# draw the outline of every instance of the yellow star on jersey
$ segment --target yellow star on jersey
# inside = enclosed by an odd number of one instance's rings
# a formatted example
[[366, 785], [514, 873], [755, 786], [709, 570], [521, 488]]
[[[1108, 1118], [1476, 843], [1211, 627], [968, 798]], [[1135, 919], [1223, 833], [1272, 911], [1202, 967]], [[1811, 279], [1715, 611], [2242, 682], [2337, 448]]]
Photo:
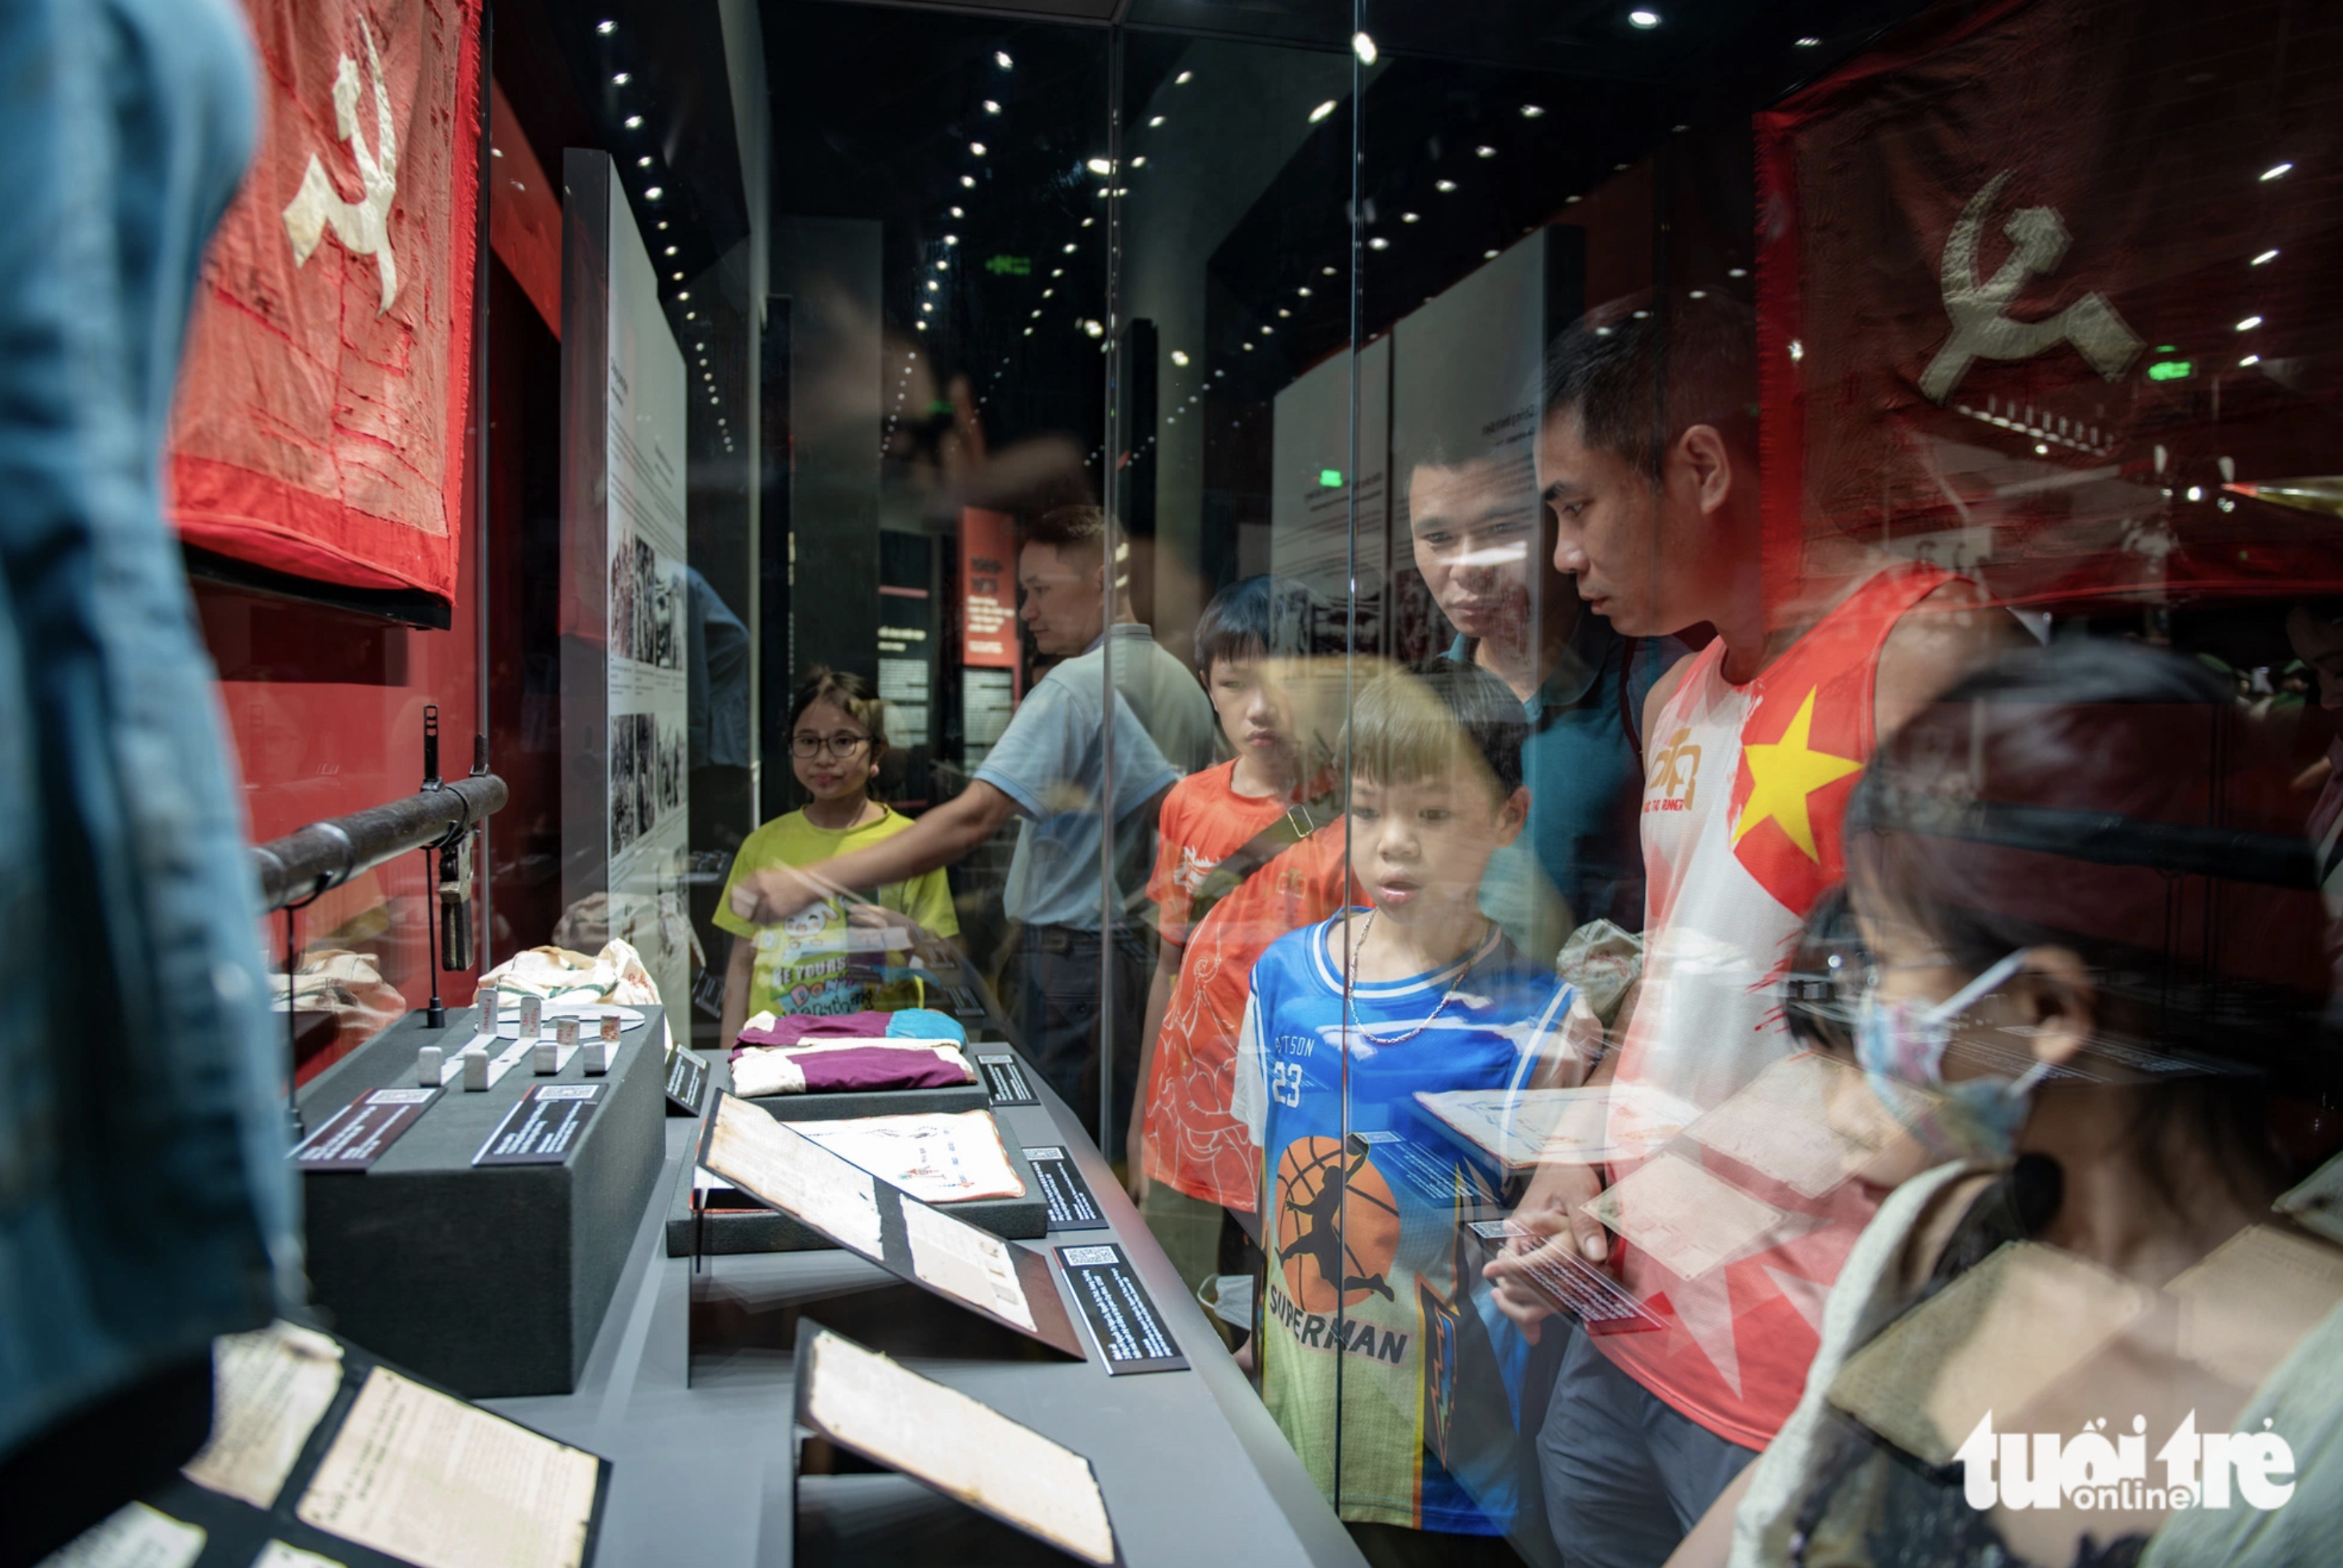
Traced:
[[1779, 742], [1773, 744], [1746, 744], [1743, 749], [1753, 778], [1751, 792], [1733, 838], [1735, 845], [1758, 824], [1769, 819], [1777, 822], [1789, 839], [1812, 860], [1820, 860], [1808, 809], [1810, 793], [1862, 768], [1861, 762], [1810, 749], [1809, 739], [1816, 693], [1811, 688]]

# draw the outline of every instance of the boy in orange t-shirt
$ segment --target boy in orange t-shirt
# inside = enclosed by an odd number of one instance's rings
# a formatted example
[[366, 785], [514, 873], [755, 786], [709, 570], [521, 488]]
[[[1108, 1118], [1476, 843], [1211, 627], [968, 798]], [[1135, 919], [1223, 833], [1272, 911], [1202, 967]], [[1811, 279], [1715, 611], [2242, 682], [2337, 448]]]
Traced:
[[[1194, 1132], [1210, 1144], [1224, 1130], [1243, 1148], [1243, 1128], [1227, 1119], [1229, 1076], [1251, 959], [1279, 935], [1323, 913], [1296, 910], [1286, 924], [1274, 900], [1251, 897], [1267, 861], [1334, 816], [1331, 809], [1309, 810], [1308, 802], [1326, 783], [1323, 749], [1300, 720], [1298, 650], [1312, 634], [1314, 596], [1300, 585], [1264, 576], [1236, 583], [1215, 596], [1197, 625], [1193, 655], [1234, 759], [1186, 777], [1169, 792], [1160, 811], [1158, 860], [1147, 891], [1159, 912], [1159, 963], [1149, 991], [1130, 1147], [1130, 1185], [1148, 1224], [1192, 1289], [1216, 1272], [1224, 1203], [1251, 1208], [1249, 1176], [1224, 1191], [1220, 1182], [1178, 1179]], [[1209, 913], [1214, 937], [1206, 963], [1196, 964], [1191, 953]], [[1211, 1021], [1223, 1009], [1204, 1005], [1207, 993], [1230, 989], [1225, 1031]], [[1341, 834], [1336, 830], [1332, 897], [1341, 893]]]

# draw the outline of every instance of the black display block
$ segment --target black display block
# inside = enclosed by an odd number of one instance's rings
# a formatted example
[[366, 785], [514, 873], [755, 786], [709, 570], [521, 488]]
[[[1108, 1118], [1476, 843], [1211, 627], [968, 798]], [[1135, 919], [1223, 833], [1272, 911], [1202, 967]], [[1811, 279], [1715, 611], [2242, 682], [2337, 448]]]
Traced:
[[[526, 1057], [487, 1092], [465, 1092], [456, 1080], [368, 1170], [304, 1175], [307, 1264], [314, 1297], [339, 1335], [472, 1399], [567, 1393], [575, 1389], [665, 1157], [661, 1010], [647, 1007], [644, 1024], [625, 1032], [609, 1073], [588, 1078], [582, 1049], [557, 1076], [538, 1078]], [[451, 1057], [472, 1037], [477, 1012], [456, 1008], [438, 1031], [413, 1013], [314, 1080], [298, 1096], [305, 1122], [312, 1128], [364, 1091], [415, 1084], [417, 1048], [437, 1044]], [[507, 1114], [534, 1085], [602, 1084], [594, 1112], [558, 1163], [476, 1166], [472, 1161]]]

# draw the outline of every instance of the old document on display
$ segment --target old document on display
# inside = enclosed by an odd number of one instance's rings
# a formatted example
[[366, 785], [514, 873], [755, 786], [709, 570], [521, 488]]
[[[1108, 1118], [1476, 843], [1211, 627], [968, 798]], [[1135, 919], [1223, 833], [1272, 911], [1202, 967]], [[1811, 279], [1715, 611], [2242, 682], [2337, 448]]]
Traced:
[[920, 1203], [907, 1201], [900, 1208], [913, 1271], [921, 1282], [947, 1295], [1004, 1318], [1031, 1333], [1036, 1322], [1015, 1267], [1015, 1252], [1009, 1242]]
[[258, 1331], [216, 1338], [213, 1345], [215, 1402], [212, 1434], [205, 1447], [182, 1468], [192, 1482], [265, 1511], [271, 1508], [314, 1429], [331, 1405], [343, 1378], [343, 1349], [326, 1334], [280, 1322]]
[[1598, 1164], [1644, 1156], [1675, 1136], [1698, 1112], [1685, 1102], [1644, 1085], [1626, 1085], [1534, 1090], [1473, 1090], [1416, 1094], [1418, 1104], [1437, 1121], [1515, 1173], [1543, 1163]]
[[1640, 1249], [1664, 1267], [1684, 1280], [1696, 1279], [1743, 1251], [1783, 1221], [1784, 1212], [1752, 1197], [1678, 1154], [1665, 1153], [1641, 1165], [1581, 1209]]
[[295, 1513], [303, 1523], [422, 1568], [578, 1568], [584, 1559], [598, 1484], [599, 1461], [595, 1457], [377, 1366], [368, 1376]]
[[728, 1093], [719, 1097], [700, 1163], [713, 1175], [753, 1197], [778, 1207], [869, 1258], [881, 1257], [881, 1226], [871, 1174], [840, 1156], [830, 1152], [761, 1111]]
[[922, 1113], [811, 1121], [798, 1126], [803, 1135], [927, 1203], [939, 1203], [995, 1198], [1022, 1198], [1026, 1188], [1010, 1161], [990, 1111], [979, 1110], [957, 1113]]
[[1096, 1564], [1116, 1562], [1115, 1538], [1094, 1474], [1085, 1458], [967, 1396], [937, 1383], [836, 1334], [809, 1327], [812, 1336], [802, 1360], [800, 1411], [806, 1422], [840, 1443]]

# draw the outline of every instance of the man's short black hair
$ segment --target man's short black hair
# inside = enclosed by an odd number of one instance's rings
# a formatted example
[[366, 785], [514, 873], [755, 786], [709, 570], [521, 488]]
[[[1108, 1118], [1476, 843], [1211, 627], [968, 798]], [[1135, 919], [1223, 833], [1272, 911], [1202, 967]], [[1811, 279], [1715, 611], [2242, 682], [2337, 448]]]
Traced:
[[1460, 759], [1470, 757], [1484, 769], [1500, 801], [1509, 798], [1523, 782], [1522, 752], [1529, 730], [1522, 702], [1503, 681], [1475, 666], [1442, 656], [1379, 676], [1361, 691], [1352, 709], [1346, 738], [1352, 775], [1386, 783], [1426, 783], [1447, 778]]
[[1062, 551], [1101, 552], [1109, 531], [1104, 509], [1095, 506], [1072, 505], [1052, 508], [1031, 518], [1024, 527], [1021, 543], [1044, 545]]
[[1240, 580], [1221, 590], [1207, 606], [1194, 628], [1193, 657], [1195, 668], [1207, 678], [1215, 660], [1246, 661], [1271, 656], [1341, 653], [1342, 649], [1338, 634], [1331, 647], [1325, 644], [1331, 619], [1325, 601], [1306, 585], [1295, 579], [1265, 574]]
[[1710, 290], [1695, 300], [1688, 291], [1665, 291], [1629, 297], [1592, 309], [1554, 340], [1546, 355], [1541, 393], [1540, 427], [1560, 417], [1575, 417], [1581, 439], [1593, 447], [1615, 453], [1656, 480], [1669, 443], [1693, 425], [1709, 424], [1745, 449], [1755, 449], [1756, 390], [1755, 315], [1745, 305]]

